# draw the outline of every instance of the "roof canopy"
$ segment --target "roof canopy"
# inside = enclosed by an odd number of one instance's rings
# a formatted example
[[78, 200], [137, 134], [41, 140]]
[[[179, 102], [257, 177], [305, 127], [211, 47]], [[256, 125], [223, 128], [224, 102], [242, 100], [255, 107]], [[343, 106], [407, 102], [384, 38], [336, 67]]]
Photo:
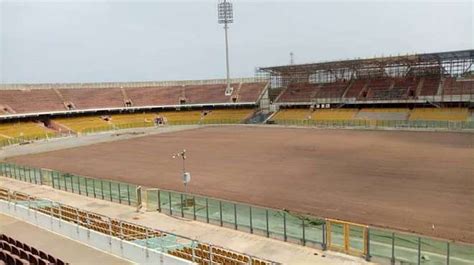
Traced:
[[259, 70], [270, 73], [274, 75], [284, 75], [301, 74], [305, 73], [309, 74], [321, 71], [332, 71], [342, 69], [351, 69], [356, 71], [366, 69], [382, 68], [401, 67], [424, 66], [429, 66], [449, 64], [453, 63], [457, 64], [461, 63], [465, 66], [466, 62], [470, 66], [474, 60], [474, 50], [464, 50], [462, 51], [455, 51], [435, 53], [417, 54], [413, 55], [397, 56], [384, 57], [365, 59], [357, 59], [336, 61], [316, 63], [291, 65], [287, 65], [268, 67], [261, 67]]

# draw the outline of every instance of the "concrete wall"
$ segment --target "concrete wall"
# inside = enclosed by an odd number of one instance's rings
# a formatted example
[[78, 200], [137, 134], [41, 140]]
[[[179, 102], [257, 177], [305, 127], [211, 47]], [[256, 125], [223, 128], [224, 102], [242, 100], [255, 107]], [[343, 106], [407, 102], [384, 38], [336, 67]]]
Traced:
[[120, 257], [139, 264], [155, 264], [178, 265], [193, 264], [192, 262], [178, 258], [168, 254], [146, 248], [132, 243], [133, 242], [126, 241], [97, 232], [75, 224], [67, 222], [39, 212], [32, 210], [25, 206], [19, 205], [0, 200], [0, 212], [5, 214], [22, 220], [26, 222], [47, 230], [51, 231], [71, 239]]

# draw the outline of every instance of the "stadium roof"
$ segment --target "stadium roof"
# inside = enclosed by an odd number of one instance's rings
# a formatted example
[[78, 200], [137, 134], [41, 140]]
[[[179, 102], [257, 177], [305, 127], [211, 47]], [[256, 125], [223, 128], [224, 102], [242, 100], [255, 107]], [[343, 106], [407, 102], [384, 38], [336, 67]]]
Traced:
[[394, 56], [373, 58], [344, 60], [315, 63], [290, 65], [285, 65], [269, 67], [261, 67], [259, 70], [275, 74], [288, 74], [305, 72], [310, 73], [322, 70], [329, 70], [345, 68], [354, 69], [362, 69], [388, 67], [409, 66], [435, 64], [442, 64], [443, 62], [454, 61], [474, 61], [474, 50], [462, 50], [460, 51], [453, 51], [436, 53], [432, 53], [408, 55]]

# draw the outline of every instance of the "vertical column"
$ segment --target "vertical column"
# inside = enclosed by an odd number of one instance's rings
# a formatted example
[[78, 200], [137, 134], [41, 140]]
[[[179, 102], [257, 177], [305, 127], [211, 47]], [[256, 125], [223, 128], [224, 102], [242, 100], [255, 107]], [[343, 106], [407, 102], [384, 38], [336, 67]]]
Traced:
[[171, 193], [172, 192], [168, 191], [169, 199], [169, 207], [170, 215], [172, 215], [172, 200]]
[[418, 265], [422, 264], [421, 263], [421, 237], [418, 237]]
[[391, 264], [395, 264], [395, 234], [393, 231], [392, 236], [392, 251]]
[[238, 229], [237, 220], [237, 207], [235, 203], [234, 204], [234, 227], [236, 231]]
[[364, 230], [366, 234], [365, 239], [365, 249], [366, 261], [370, 261], [371, 257], [370, 252], [370, 230], [367, 226]]
[[269, 237], [269, 220], [268, 209], [265, 209], [266, 217], [266, 236]]
[[181, 217], [184, 218], [184, 209], [183, 198], [183, 194], [180, 194], [181, 206]]
[[306, 242], [305, 227], [305, 222], [303, 217], [302, 219], [302, 242], [303, 246], [306, 246]]
[[158, 208], [157, 208], [160, 213], [161, 211], [161, 200], [160, 195], [160, 191], [158, 188], [157, 193], [158, 198], [157, 196], [157, 198]]
[[287, 232], [286, 217], [286, 212], [283, 212], [283, 219], [284, 235], [284, 240], [286, 243], [287, 239]]
[[249, 219], [250, 229], [250, 233], [253, 234], [253, 227], [252, 212], [252, 208], [253, 207], [249, 206]]
[[206, 196], [206, 222], [209, 223], [209, 210], [208, 203], [208, 199]]
[[219, 206], [220, 220], [220, 226], [223, 226], [223, 222], [222, 211], [222, 201], [219, 201]]
[[128, 183], [127, 186], [127, 193], [128, 205], [131, 205], [130, 196], [130, 187]]
[[446, 264], [449, 265], [450, 265], [450, 244], [451, 243], [447, 242], [447, 255]]
[[322, 236], [323, 240], [322, 245], [322, 249], [325, 250], [329, 247], [330, 247], [331, 241], [331, 224], [330, 222], [326, 220], [324, 224], [323, 222], [322, 229]]
[[104, 193], [103, 180], [101, 180], [101, 185], [100, 183], [101, 189], [101, 196], [104, 201]]
[[118, 191], [118, 196], [120, 205], [122, 202], [121, 194], [121, 190], [120, 183], [117, 183]]
[[193, 199], [193, 220], [196, 220], [196, 201], [194, 196]]

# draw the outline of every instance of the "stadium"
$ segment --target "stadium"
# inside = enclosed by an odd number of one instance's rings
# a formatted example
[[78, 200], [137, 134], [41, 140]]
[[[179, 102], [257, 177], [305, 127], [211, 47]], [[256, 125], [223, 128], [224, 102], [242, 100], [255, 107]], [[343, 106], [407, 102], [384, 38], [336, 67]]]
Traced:
[[255, 77], [199, 80], [128, 82], [53, 83], [0, 83], [0, 264], [457, 264], [474, 264], [474, 133], [474, 49], [403, 55], [257, 67]]

